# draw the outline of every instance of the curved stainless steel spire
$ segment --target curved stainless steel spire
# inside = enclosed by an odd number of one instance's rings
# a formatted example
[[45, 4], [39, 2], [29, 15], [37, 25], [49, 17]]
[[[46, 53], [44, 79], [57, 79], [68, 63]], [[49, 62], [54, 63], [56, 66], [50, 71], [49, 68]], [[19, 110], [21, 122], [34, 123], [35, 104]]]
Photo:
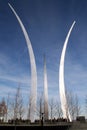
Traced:
[[46, 59], [44, 55], [44, 113], [45, 119], [48, 119], [48, 89], [47, 76], [46, 63]]
[[36, 108], [37, 94], [37, 75], [36, 66], [35, 59], [32, 47], [29, 37], [25, 28], [21, 20], [12, 6], [8, 3], [9, 6], [16, 17], [19, 23], [24, 35], [28, 49], [29, 54], [30, 58], [31, 68], [31, 89], [30, 104], [31, 104], [30, 107], [30, 117], [29, 118], [31, 121], [32, 123], [34, 121]]
[[66, 49], [70, 35], [75, 23], [75, 21], [74, 21], [69, 31], [65, 40], [62, 52], [60, 62], [59, 75], [59, 90], [60, 94], [61, 106], [63, 114], [63, 118], [70, 119], [68, 120], [72, 121], [69, 110], [67, 102], [65, 90], [64, 77], [64, 62]]

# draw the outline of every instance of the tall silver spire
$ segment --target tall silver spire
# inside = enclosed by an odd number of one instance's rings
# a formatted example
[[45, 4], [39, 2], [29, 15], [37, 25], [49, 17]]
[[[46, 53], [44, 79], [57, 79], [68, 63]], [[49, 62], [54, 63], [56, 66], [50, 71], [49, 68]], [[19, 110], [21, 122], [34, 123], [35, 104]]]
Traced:
[[30, 103], [30, 115], [29, 120], [30, 118], [31, 122], [34, 122], [36, 109], [37, 94], [37, 74], [36, 67], [35, 58], [31, 43], [29, 37], [25, 28], [21, 20], [12, 6], [8, 3], [9, 6], [16, 17], [18, 21], [24, 35], [28, 49], [28, 52], [30, 57], [31, 71], [31, 88]]
[[48, 116], [48, 88], [47, 75], [46, 63], [46, 59], [44, 55], [44, 115], [45, 119], [46, 119], [50, 118]]
[[75, 23], [75, 21], [74, 21], [69, 31], [65, 40], [62, 52], [60, 61], [59, 72], [59, 90], [60, 94], [61, 106], [63, 114], [63, 118], [70, 119], [68, 120], [72, 121], [68, 106], [66, 96], [65, 90], [64, 77], [64, 66], [65, 54], [68, 42], [70, 35]]

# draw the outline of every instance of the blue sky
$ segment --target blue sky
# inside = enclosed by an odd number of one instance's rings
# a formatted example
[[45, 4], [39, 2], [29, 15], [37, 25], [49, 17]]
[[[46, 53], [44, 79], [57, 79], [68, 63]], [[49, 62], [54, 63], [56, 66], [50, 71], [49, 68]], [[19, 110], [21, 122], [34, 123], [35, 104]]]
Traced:
[[22, 32], [18, 22], [15, 17], [8, 5], [8, 1], [12, 5], [21, 19], [28, 33], [29, 37], [31, 41], [35, 56], [37, 68], [38, 78], [38, 93], [42, 93], [43, 89], [43, 55], [46, 55], [47, 68], [48, 78], [49, 98], [54, 98], [59, 100], [59, 87], [58, 82], [59, 67], [60, 57], [62, 49], [65, 39], [70, 27], [75, 19], [76, 23], [71, 34], [67, 48], [65, 60], [65, 84], [68, 89], [78, 96], [80, 104], [83, 106], [85, 105], [85, 97], [87, 94], [87, 1], [85, 0], [81, 1], [77, 0], [0, 0], [0, 86], [1, 90], [0, 93], [0, 97], [7, 97], [8, 93], [12, 96], [19, 84], [21, 85], [23, 95], [27, 103], [30, 90], [30, 63], [26, 43]]

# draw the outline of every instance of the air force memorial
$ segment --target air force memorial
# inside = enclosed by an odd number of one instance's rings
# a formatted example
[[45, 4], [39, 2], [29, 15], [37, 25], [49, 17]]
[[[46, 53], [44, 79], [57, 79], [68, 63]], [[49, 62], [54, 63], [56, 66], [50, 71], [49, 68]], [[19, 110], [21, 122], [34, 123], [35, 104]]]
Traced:
[[[24, 35], [28, 49], [29, 56], [30, 60], [31, 68], [31, 90], [30, 95], [29, 108], [28, 112], [29, 110], [28, 119], [30, 119], [32, 123], [33, 122], [35, 121], [35, 116], [37, 104], [37, 72], [35, 58], [32, 46], [27, 32], [20, 18], [14, 9], [11, 5], [11, 4], [8, 3], [9, 6], [16, 18], [17, 19], [20, 26]], [[60, 60], [59, 71], [59, 91], [60, 97], [61, 107], [63, 115], [63, 118], [69, 120], [71, 122], [72, 122], [72, 118], [70, 114], [67, 102], [65, 87], [64, 80], [64, 62], [66, 50], [69, 38], [73, 28], [75, 24], [75, 21], [74, 21], [66, 37], [62, 51]], [[44, 117], [45, 119], [49, 119], [49, 110], [48, 103], [49, 105], [48, 100], [48, 91], [47, 74], [46, 63], [46, 59], [44, 56]]]

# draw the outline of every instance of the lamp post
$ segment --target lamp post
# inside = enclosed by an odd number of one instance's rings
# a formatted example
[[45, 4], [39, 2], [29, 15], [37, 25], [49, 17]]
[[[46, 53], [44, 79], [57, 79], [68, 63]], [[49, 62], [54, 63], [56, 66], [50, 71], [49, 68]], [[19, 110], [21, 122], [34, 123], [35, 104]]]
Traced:
[[44, 118], [44, 113], [41, 113], [41, 126], [43, 126]]

